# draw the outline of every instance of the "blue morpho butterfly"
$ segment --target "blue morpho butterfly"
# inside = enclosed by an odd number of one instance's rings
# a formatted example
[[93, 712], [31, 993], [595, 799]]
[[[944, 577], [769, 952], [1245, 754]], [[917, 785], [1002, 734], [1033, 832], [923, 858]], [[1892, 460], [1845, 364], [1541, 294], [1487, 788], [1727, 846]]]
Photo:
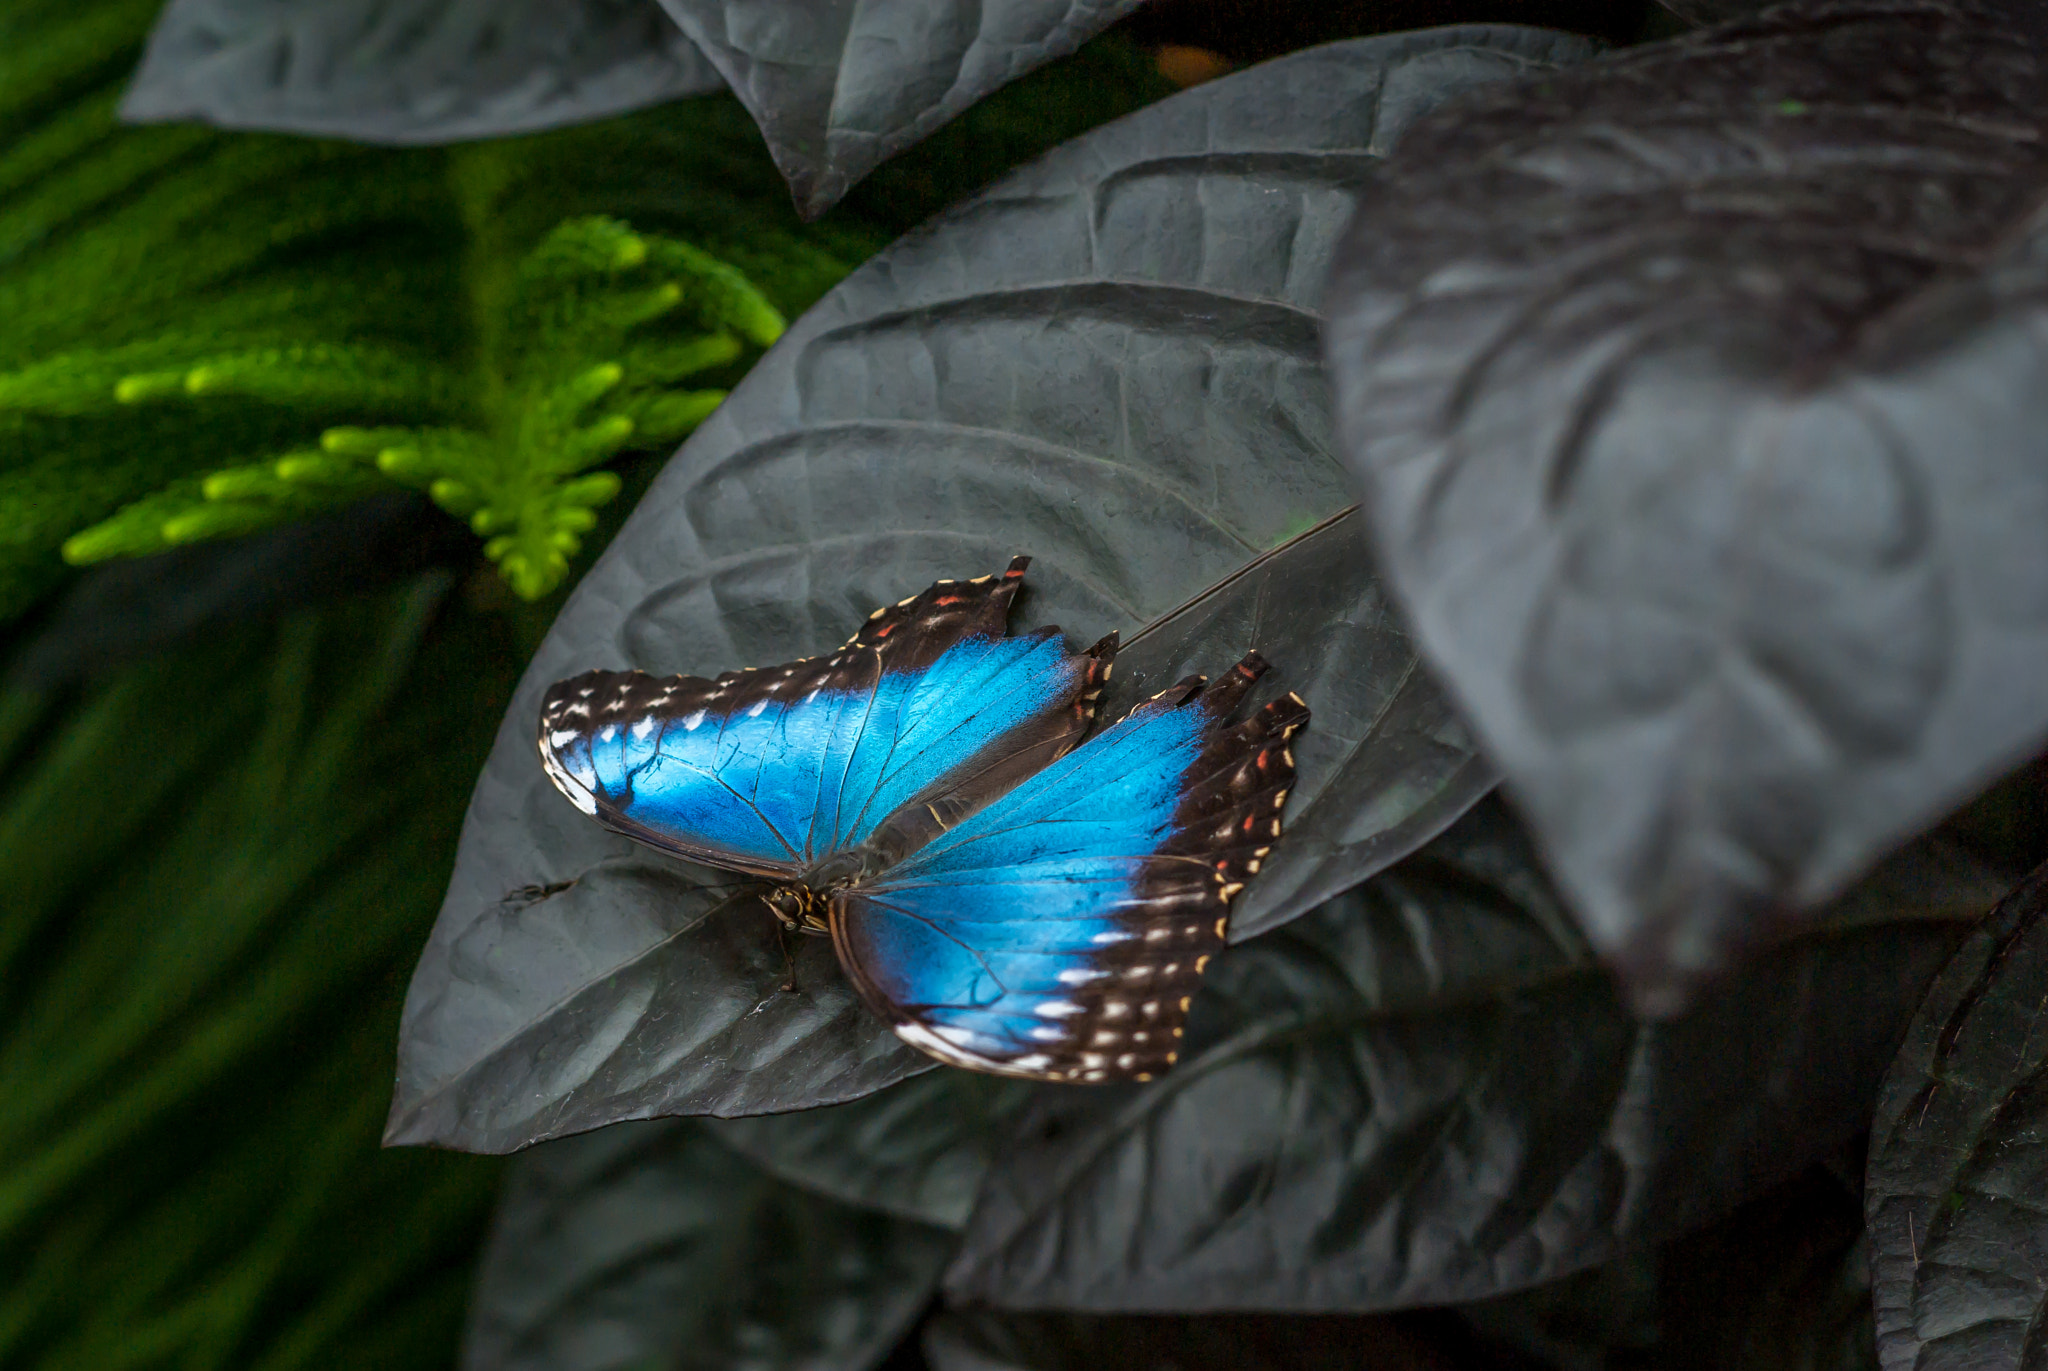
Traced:
[[1142, 703], [1080, 747], [1111, 671], [1116, 634], [1077, 654], [1055, 627], [1011, 638], [1005, 622], [1029, 559], [1018, 557], [1003, 575], [945, 582], [877, 612], [834, 654], [705, 678], [594, 670], [553, 685], [543, 701], [538, 744], [545, 771], [570, 801], [611, 829], [686, 859], [765, 879], [762, 897], [786, 928], [831, 935], [840, 961], [868, 1005], [910, 1043], [947, 1064], [1008, 1075], [1060, 1080], [1146, 1079], [1173, 1063], [1194, 982], [1225, 937], [1228, 906], [1275, 842], [1294, 767], [1288, 740], [1309, 718], [1304, 702], [1290, 694], [1233, 723], [1231, 714], [1267, 664], [1252, 652], [1214, 686], [1192, 676]]

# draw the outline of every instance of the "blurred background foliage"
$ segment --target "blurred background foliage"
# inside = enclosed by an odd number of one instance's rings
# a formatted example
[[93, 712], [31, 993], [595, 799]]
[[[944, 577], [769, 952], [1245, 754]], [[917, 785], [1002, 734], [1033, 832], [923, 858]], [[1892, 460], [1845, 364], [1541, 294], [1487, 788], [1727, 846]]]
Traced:
[[[1169, 91], [1146, 55], [1113, 37], [1018, 83], [881, 173], [826, 220], [805, 226], [738, 103], [715, 96], [544, 135], [438, 149], [397, 150], [179, 126], [123, 128], [112, 117], [158, 0], [15, 0], [0, 13], [0, 891], [0, 1365], [69, 1368], [443, 1367], [452, 1363], [468, 1281], [500, 1166], [494, 1158], [377, 1149], [405, 980], [438, 906], [470, 786], [520, 670], [571, 582], [672, 448], [779, 327], [890, 238], [1028, 156]], [[538, 508], [526, 545], [479, 541], [429, 501], [502, 541]]]

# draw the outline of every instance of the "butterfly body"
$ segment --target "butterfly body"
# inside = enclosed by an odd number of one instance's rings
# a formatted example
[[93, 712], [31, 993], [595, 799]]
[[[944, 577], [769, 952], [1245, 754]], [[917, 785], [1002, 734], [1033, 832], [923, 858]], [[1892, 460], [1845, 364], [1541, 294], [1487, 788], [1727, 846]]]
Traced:
[[543, 766], [566, 796], [606, 826], [680, 856], [763, 878], [765, 903], [786, 928], [829, 937], [861, 996], [908, 1041], [945, 1062], [1003, 1074], [1077, 1081], [1147, 1076], [1172, 1064], [1194, 981], [1225, 938], [1228, 905], [1277, 839], [1293, 763], [1287, 740], [1307, 721], [1306, 707], [1289, 695], [1234, 723], [1231, 715], [1265, 667], [1253, 653], [1213, 686], [1193, 677], [1146, 701], [1083, 745], [1117, 650], [1115, 636], [1075, 653], [1053, 628], [1011, 638], [1005, 621], [1027, 559], [1000, 576], [945, 583], [876, 613], [836, 654], [706, 679], [597, 671], [556, 684], [544, 701], [539, 740]]

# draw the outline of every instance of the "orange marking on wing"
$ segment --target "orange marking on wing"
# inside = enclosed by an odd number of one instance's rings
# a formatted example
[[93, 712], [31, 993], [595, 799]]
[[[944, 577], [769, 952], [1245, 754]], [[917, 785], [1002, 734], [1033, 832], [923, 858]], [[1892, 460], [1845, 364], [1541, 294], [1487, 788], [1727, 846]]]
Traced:
[[1244, 832], [1248, 832], [1252, 831], [1256, 816], [1248, 815], [1245, 819], [1242, 827]]
[[941, 596], [933, 601], [933, 607], [939, 607], [963, 602], [965, 597], [954, 595]]
[[887, 637], [893, 630], [896, 624], [889, 624], [881, 627], [875, 632], [874, 637], [878, 639]]

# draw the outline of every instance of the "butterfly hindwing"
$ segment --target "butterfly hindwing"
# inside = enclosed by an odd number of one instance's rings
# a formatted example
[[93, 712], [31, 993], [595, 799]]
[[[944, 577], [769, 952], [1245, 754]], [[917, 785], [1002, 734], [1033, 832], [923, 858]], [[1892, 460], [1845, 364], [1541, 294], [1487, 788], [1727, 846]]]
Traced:
[[952, 1064], [1031, 1077], [1089, 1081], [1153, 1075], [1175, 1061], [1188, 1000], [1208, 959], [1224, 942], [1228, 906], [1276, 839], [1294, 765], [1287, 741], [1308, 720], [1305, 705], [1288, 695], [1234, 724], [1229, 717], [1265, 664], [1254, 654], [1206, 691], [1193, 679], [1145, 703], [1095, 739], [1034, 774], [871, 881], [837, 894], [831, 924], [841, 960], [867, 1000], [908, 1041]]
[[543, 700], [538, 743], [546, 773], [570, 800], [614, 830], [686, 857], [753, 874], [786, 879], [881, 832], [894, 849], [904, 850], [1073, 746], [1086, 731], [1113, 655], [1113, 637], [1084, 654], [1071, 653], [1055, 629], [1009, 638], [1005, 622], [1028, 559], [1019, 558], [1002, 575], [944, 582], [874, 614], [837, 652], [821, 657], [705, 678], [596, 670], [555, 684]]

